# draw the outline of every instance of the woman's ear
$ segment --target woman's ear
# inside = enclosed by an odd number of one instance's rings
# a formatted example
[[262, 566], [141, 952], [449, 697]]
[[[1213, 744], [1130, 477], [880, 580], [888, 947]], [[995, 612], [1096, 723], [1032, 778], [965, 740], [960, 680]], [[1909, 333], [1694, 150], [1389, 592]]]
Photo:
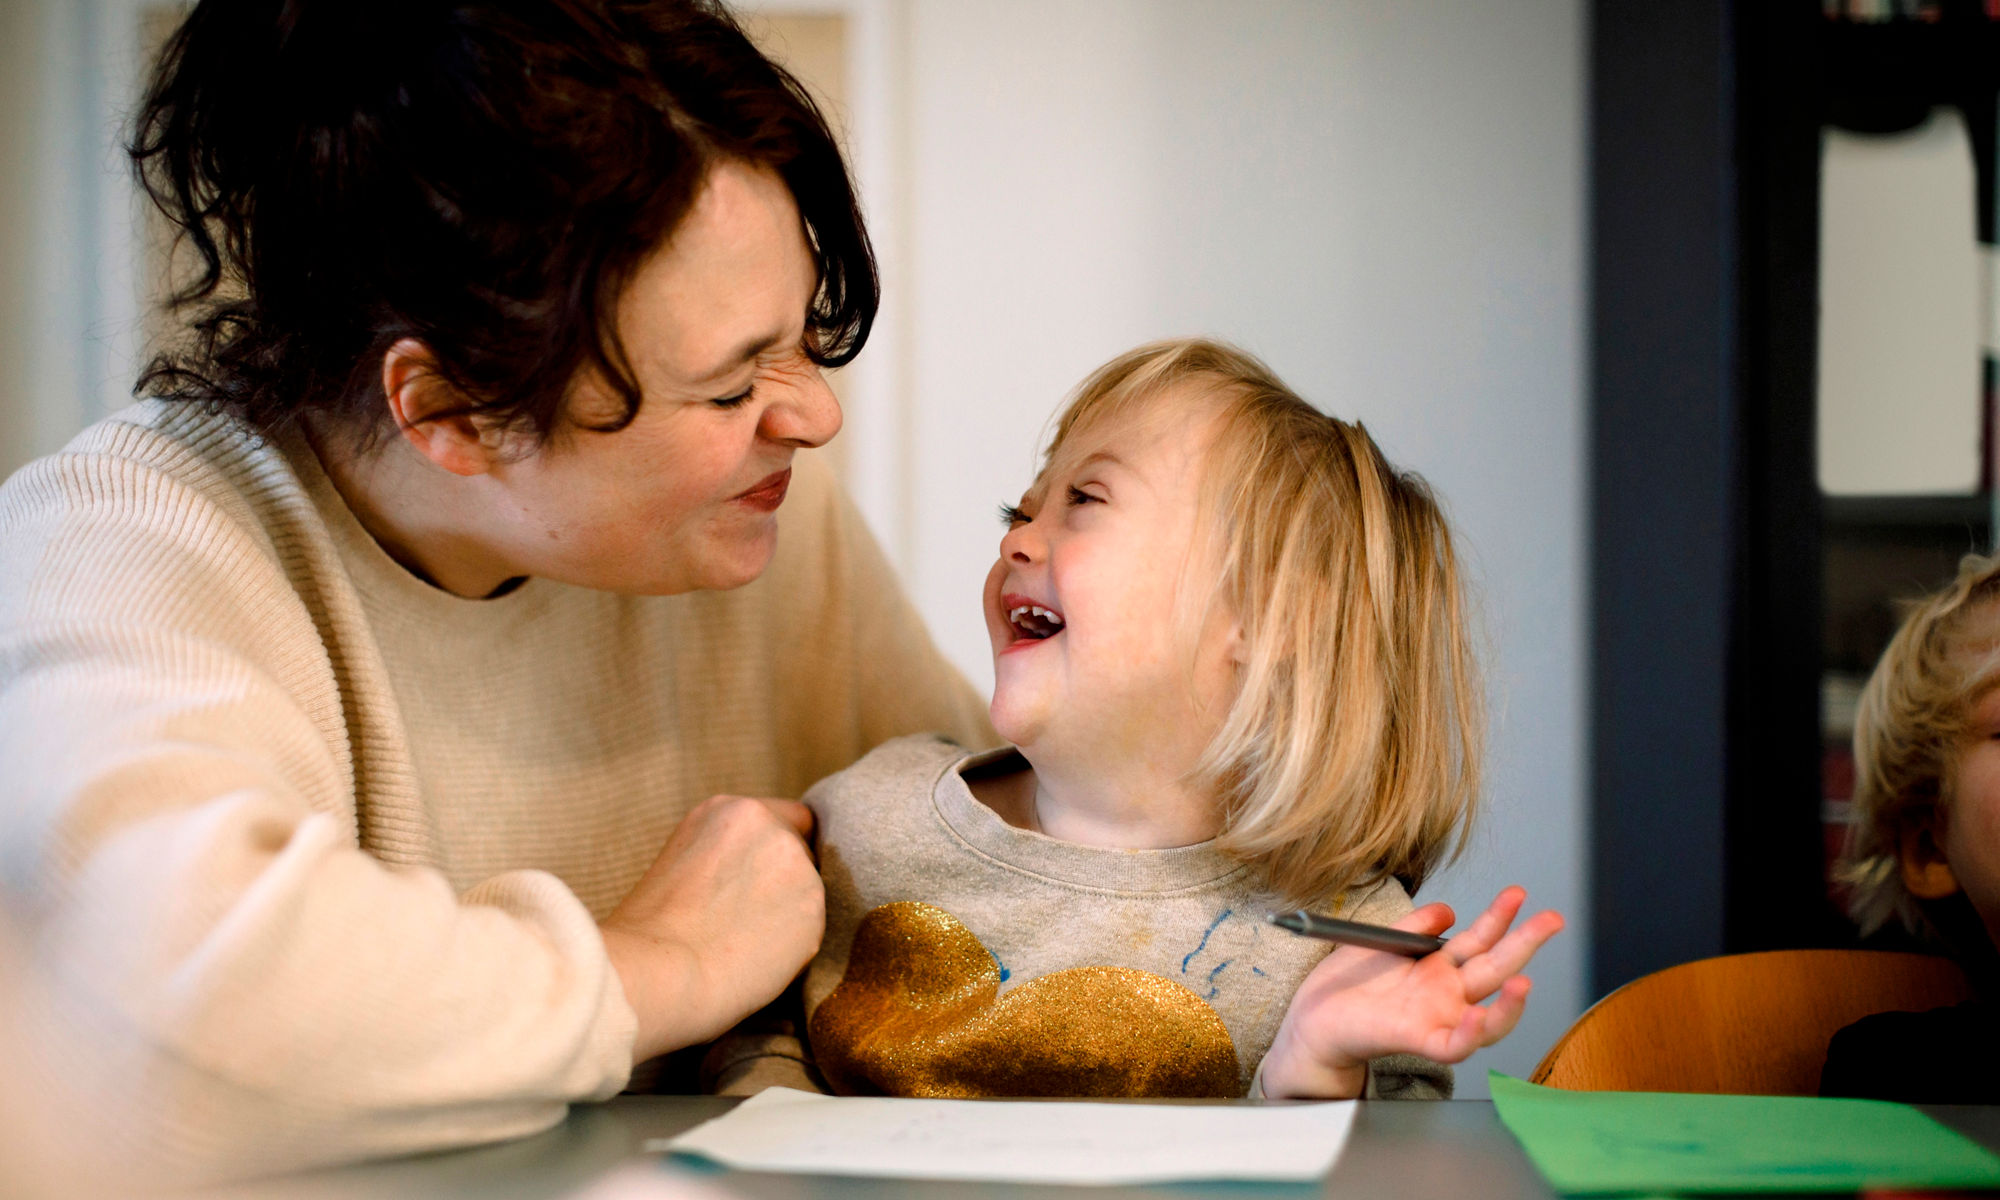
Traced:
[[472, 414], [464, 411], [465, 399], [436, 369], [435, 360], [426, 344], [414, 338], [401, 338], [383, 353], [382, 383], [389, 411], [403, 439], [429, 461], [456, 475], [468, 477], [489, 473], [507, 455], [507, 440], [504, 431], [481, 422]]
[[1937, 900], [1958, 893], [1960, 886], [1939, 842], [1934, 822], [1903, 830], [1899, 845], [1900, 873], [1906, 892], [1920, 900]]

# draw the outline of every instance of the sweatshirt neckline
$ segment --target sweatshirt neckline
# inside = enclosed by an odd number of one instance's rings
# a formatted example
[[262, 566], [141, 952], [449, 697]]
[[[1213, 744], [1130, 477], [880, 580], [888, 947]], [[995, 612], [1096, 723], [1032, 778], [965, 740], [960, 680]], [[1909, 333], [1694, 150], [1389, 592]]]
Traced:
[[931, 788], [934, 807], [941, 821], [964, 843], [1002, 866], [1065, 884], [1119, 892], [1160, 893], [1186, 890], [1218, 882], [1245, 872], [1249, 868], [1219, 851], [1213, 839], [1187, 846], [1163, 849], [1124, 849], [1079, 845], [1013, 826], [973, 795], [962, 772], [989, 766], [1020, 754], [1014, 747], [1005, 746], [976, 754], [957, 756], [945, 762]]
[[334, 485], [313, 447], [299, 430], [290, 427], [274, 439], [293, 467], [360, 590], [401, 610], [448, 619], [455, 623], [511, 617], [545, 608], [551, 584], [531, 576], [501, 594], [484, 598], [464, 598], [428, 582], [398, 563], [367, 530]]

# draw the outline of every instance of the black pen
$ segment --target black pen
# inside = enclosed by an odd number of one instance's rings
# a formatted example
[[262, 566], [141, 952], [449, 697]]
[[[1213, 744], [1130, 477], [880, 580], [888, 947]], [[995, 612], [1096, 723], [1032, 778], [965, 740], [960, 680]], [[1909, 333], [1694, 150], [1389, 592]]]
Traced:
[[1414, 957], [1423, 957], [1441, 950], [1447, 942], [1442, 938], [1385, 927], [1324, 916], [1300, 910], [1268, 914], [1267, 921], [1295, 934]]

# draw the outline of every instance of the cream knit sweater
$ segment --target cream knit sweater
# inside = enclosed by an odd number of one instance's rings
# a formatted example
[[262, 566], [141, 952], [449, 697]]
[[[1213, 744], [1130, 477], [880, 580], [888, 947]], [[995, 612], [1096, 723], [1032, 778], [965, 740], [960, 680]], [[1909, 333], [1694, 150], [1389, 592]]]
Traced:
[[236, 1174], [505, 1138], [557, 1123], [569, 1101], [609, 1096], [626, 1084], [635, 1021], [594, 925], [636, 881], [688, 808], [715, 792], [792, 797], [889, 737], [933, 728], [978, 745], [994, 741], [978, 697], [934, 649], [865, 528], [812, 455], [800, 454], [773, 564], [759, 581], [734, 592], [637, 599], [532, 580], [501, 598], [469, 602], [430, 587], [398, 567], [359, 527], [301, 439], [264, 440], [228, 418], [152, 401], [102, 423], [0, 486], [0, 885], [71, 1026], [89, 1030], [43, 1068], [165, 1174]]

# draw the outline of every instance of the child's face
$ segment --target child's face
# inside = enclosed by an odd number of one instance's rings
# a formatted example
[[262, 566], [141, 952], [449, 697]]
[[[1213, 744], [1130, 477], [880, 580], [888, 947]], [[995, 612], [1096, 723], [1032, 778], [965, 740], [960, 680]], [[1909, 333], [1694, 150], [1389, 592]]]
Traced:
[[[1931, 890], [1949, 881], [1962, 889], [1994, 939], [2000, 945], [2000, 687], [1987, 690], [1972, 706], [1964, 746], [1944, 811], [1941, 849], [1948, 876], [1935, 876]], [[1915, 893], [1924, 885], [1912, 879], [1911, 852], [1905, 851], [1905, 876]]]
[[1187, 627], [1180, 588], [1190, 587], [1196, 615], [1220, 578], [1217, 566], [1196, 559], [1200, 467], [1219, 423], [1220, 407], [1207, 397], [1176, 390], [1154, 400], [1135, 413], [1071, 435], [1058, 458], [1023, 497], [986, 583], [985, 608], [997, 676], [990, 712], [997, 731], [1027, 752], [1038, 768], [1112, 766], [1115, 760], [1145, 758], [1167, 772], [1190, 768], [1211, 739], [1233, 695], [1241, 638], [1233, 616], [1215, 604], [1195, 630]]

